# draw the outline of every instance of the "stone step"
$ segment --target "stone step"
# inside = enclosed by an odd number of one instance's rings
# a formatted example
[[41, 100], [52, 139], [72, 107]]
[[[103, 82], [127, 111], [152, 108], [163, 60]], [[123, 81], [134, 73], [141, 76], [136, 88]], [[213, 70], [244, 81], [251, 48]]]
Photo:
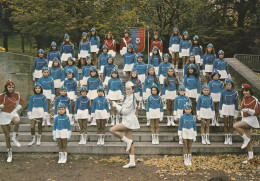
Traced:
[[[160, 142], [178, 142], [179, 140], [178, 135], [175, 131], [175, 133], [163, 132], [164, 133], [159, 133]], [[152, 141], [151, 137], [151, 133], [147, 132], [135, 132], [133, 135], [133, 140], [136, 142], [150, 142]], [[31, 140], [31, 136], [30, 132], [19, 132], [18, 140], [21, 142], [30, 142]], [[224, 136], [223, 134], [219, 134], [213, 133], [215, 134], [210, 134], [210, 141], [213, 142], [224, 142]], [[52, 142], [53, 140], [52, 132], [43, 132], [42, 138], [42, 142]], [[104, 133], [106, 134], [105, 141], [108, 142], [116, 142], [120, 140], [109, 132]], [[96, 131], [94, 132], [88, 132], [88, 142], [97, 142], [97, 135]], [[72, 142], [78, 142], [80, 138], [79, 132], [72, 132], [72, 134], [70, 140]], [[242, 139], [240, 135], [234, 133], [233, 138], [233, 143], [238, 142], [242, 143]], [[254, 134], [252, 134], [252, 139], [254, 140], [258, 140], [260, 139], [260, 135]], [[3, 142], [5, 141], [5, 137], [4, 134], [0, 134], [0, 141]], [[197, 142], [201, 142], [201, 136], [199, 133], [197, 137]], [[37, 131], [36, 134], [37, 136]]]
[[[100, 146], [96, 145], [96, 142], [89, 142], [85, 145], [79, 145], [78, 142], [72, 142], [68, 141], [68, 151], [69, 153], [100, 154], [104, 155], [111, 154], [109, 155], [127, 154], [125, 150], [126, 148], [125, 143], [117, 142], [106, 142], [104, 146]], [[181, 155], [183, 146], [175, 142], [163, 142], [158, 145], [152, 145], [151, 142], [135, 142], [135, 154], [138, 155], [173, 155], [171, 154], [177, 155]], [[203, 145], [200, 143], [196, 142], [192, 144], [192, 150], [193, 154], [199, 155], [212, 154], [228, 154], [230, 153], [235, 154], [241, 153], [245, 154], [246, 150], [241, 150], [241, 143], [235, 143], [231, 146], [220, 143], [214, 142], [210, 145]], [[58, 152], [58, 145], [54, 142], [44, 142], [39, 146], [27, 146], [28, 142], [20, 142], [22, 146], [19, 148], [15, 147], [12, 142], [12, 152], [38, 152], [49, 153]], [[4, 142], [0, 142], [0, 152], [6, 152], [6, 147]], [[260, 154], [260, 146], [253, 146], [254, 154]], [[12, 156], [15, 157], [15, 154]]]

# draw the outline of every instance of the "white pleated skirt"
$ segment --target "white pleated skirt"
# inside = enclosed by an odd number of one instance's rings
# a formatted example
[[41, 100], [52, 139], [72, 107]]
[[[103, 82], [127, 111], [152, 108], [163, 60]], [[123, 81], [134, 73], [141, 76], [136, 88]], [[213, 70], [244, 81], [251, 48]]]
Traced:
[[87, 97], [91, 100], [96, 99], [94, 98], [98, 97], [97, 90], [90, 90], [87, 95]]
[[138, 75], [138, 77], [139, 81], [140, 80], [142, 84], [144, 83], [146, 75], [145, 74], [142, 74]]
[[98, 49], [97, 45], [91, 45], [90, 49], [92, 54], [93, 53], [95, 52], [95, 53], [100, 50]]
[[137, 101], [142, 101], [142, 97], [140, 96], [140, 92], [136, 92], [138, 93], [134, 93], [134, 95]]
[[193, 129], [193, 128], [188, 129], [184, 128], [182, 130], [182, 138], [185, 139], [194, 139], [196, 134], [196, 133]]
[[165, 93], [165, 98], [167, 99], [174, 100], [176, 97], [177, 96], [176, 91], [170, 91], [166, 90]]
[[159, 77], [160, 84], [163, 84], [165, 77], [161, 74]]
[[107, 76], [106, 77], [103, 83], [103, 86], [107, 86], [108, 85], [108, 81], [112, 78]]
[[149, 111], [149, 118], [152, 119], [159, 119], [161, 114], [160, 109], [161, 108], [153, 109], [150, 108]]
[[67, 94], [68, 98], [70, 98], [70, 100], [75, 100], [73, 99], [77, 96], [75, 96], [75, 92], [73, 91], [68, 91]]
[[80, 82], [81, 85], [87, 85], [87, 81], [90, 76], [86, 77], [83, 77], [81, 81]]
[[139, 122], [135, 114], [131, 114], [129, 115], [123, 115], [122, 118], [122, 124], [127, 128], [132, 130], [135, 129], [139, 129], [140, 127]]
[[221, 75], [221, 79], [225, 79], [229, 77], [228, 76], [226, 70], [218, 70], [220, 75]]
[[51, 99], [51, 90], [43, 90], [43, 95], [45, 95], [46, 99]]
[[181, 109], [177, 109], [176, 114], [177, 115], [175, 115], [177, 119], [181, 119], [180, 118], [183, 114], [183, 110]]
[[111, 91], [108, 92], [107, 99], [115, 101], [113, 100], [121, 100], [123, 95], [122, 96], [121, 90], [113, 91], [109, 90]]
[[201, 64], [201, 62], [202, 64], [201, 59], [200, 55], [195, 55], [195, 60], [196, 64]]
[[134, 65], [133, 63], [131, 64], [125, 64], [123, 71], [127, 72], [125, 71], [131, 71]]
[[44, 116], [44, 109], [42, 107], [36, 108], [33, 107], [32, 109], [31, 116], [30, 115], [31, 119], [39, 118], [43, 118]]
[[242, 117], [242, 120], [240, 120], [245, 122], [250, 126], [254, 128], [260, 128], [258, 118], [257, 120], [257, 116], [251, 116], [247, 117]]
[[172, 44], [171, 49], [172, 52], [179, 52], [179, 44]]
[[71, 53], [62, 53], [61, 59], [62, 63], [64, 61], [68, 61], [68, 58], [73, 56], [72, 55]]
[[104, 69], [104, 65], [101, 65], [100, 67], [99, 74], [103, 74]]
[[143, 97], [144, 97], [146, 101], [148, 98], [151, 94], [151, 89], [150, 88], [146, 88], [146, 92], [143, 93]]
[[6, 125], [10, 124], [11, 120], [12, 122], [13, 117], [18, 117], [19, 119], [19, 115], [17, 113], [15, 114], [8, 113], [6, 112], [1, 112], [0, 110], [0, 125]]
[[96, 110], [95, 113], [95, 118], [98, 119], [108, 119], [110, 116], [108, 112], [106, 111], [108, 110]]
[[200, 111], [200, 117], [203, 119], [212, 119], [213, 117], [214, 116], [212, 111], [211, 108], [201, 108]]
[[181, 52], [181, 56], [184, 57], [189, 57], [190, 52], [189, 48], [187, 49], [182, 49]]
[[88, 50], [81, 50], [79, 54], [78, 53], [78, 58], [87, 58], [85, 57], [89, 56]]
[[89, 119], [89, 114], [88, 109], [84, 110], [79, 110], [77, 111], [77, 115], [78, 119]]
[[185, 95], [190, 98], [196, 98], [197, 96], [197, 89], [192, 89], [190, 90], [186, 88], [186, 92]]
[[108, 53], [109, 54], [113, 56], [114, 58], [116, 56], [116, 52], [112, 50], [109, 50]]
[[206, 64], [205, 67], [205, 72], [207, 72], [211, 73], [213, 69], [213, 65], [210, 65]]
[[220, 102], [220, 98], [221, 94], [220, 92], [218, 93], [211, 93], [211, 95], [213, 102]]
[[57, 128], [54, 132], [54, 133], [57, 139], [58, 138], [65, 139], [69, 139], [71, 135], [71, 131], [69, 131], [66, 129], [58, 130]]
[[60, 88], [61, 86], [61, 79], [58, 79], [54, 80], [54, 88]]
[[154, 67], [155, 71], [155, 73], [158, 77], [159, 67]]
[[41, 78], [42, 76], [42, 70], [34, 70], [33, 77], [36, 78]]
[[235, 105], [233, 104], [234, 105], [229, 105], [223, 104], [222, 107], [222, 114], [225, 116], [234, 116], [235, 114]]

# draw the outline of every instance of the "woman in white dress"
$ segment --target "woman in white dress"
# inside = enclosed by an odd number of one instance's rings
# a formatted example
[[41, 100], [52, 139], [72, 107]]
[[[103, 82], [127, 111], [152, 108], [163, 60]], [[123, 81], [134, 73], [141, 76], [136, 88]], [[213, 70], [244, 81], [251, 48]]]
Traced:
[[[122, 119], [122, 123], [121, 123], [110, 128], [110, 132], [119, 138], [124, 142], [125, 142], [127, 147], [125, 152], [129, 152], [130, 162], [126, 165], [122, 167], [124, 168], [128, 168], [135, 167], [135, 162], [134, 149], [132, 137], [132, 130], [135, 129], [139, 129], [140, 127], [138, 120], [135, 114], [137, 105], [136, 106], [136, 101], [134, 95], [134, 85], [132, 82], [128, 81], [125, 86], [126, 88], [126, 98], [121, 107], [120, 105], [119, 105], [114, 101], [110, 104], [117, 109], [117, 111], [123, 114]], [[124, 131], [125, 132], [125, 136], [120, 132]]]

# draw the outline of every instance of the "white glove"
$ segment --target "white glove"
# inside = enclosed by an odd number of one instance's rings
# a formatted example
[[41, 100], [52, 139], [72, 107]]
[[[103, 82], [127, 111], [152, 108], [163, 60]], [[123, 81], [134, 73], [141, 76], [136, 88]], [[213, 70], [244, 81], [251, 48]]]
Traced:
[[165, 95], [162, 95], [161, 97], [163, 102], [167, 102], [166, 101]]
[[18, 111], [23, 107], [21, 105], [17, 105], [16, 108], [10, 113], [13, 115], [17, 114], [17, 110]]
[[122, 95], [120, 101], [123, 102], [124, 100], [124, 95]]
[[77, 96], [78, 95], [75, 95], [73, 101], [76, 102]]
[[182, 139], [182, 131], [178, 131], [179, 140], [180, 139]]
[[161, 112], [160, 115], [160, 121], [163, 121], [163, 114], [165, 113]]
[[47, 120], [50, 119], [50, 116], [48, 112], [44, 112], [43, 119], [43, 120]]
[[91, 122], [93, 118], [92, 119], [91, 115], [89, 115], [88, 120], [88, 122]]
[[245, 108], [240, 111], [244, 112], [248, 112], [249, 109], [247, 108]]
[[31, 114], [31, 112], [28, 112], [27, 114], [29, 119], [32, 119]]
[[196, 100], [197, 102], [198, 100], [198, 99], [200, 95], [200, 94], [197, 93]]
[[220, 114], [220, 118], [224, 118], [223, 114]]
[[123, 75], [126, 76], [126, 74], [124, 70], [123, 71]]
[[231, 75], [230, 74], [226, 75], [229, 76], [227, 77], [231, 79]]
[[56, 134], [54, 130], [53, 133], [53, 139], [56, 143]]
[[196, 142], [196, 135], [193, 139], [193, 142]]
[[150, 114], [151, 113], [147, 112], [146, 113], [147, 120], [150, 120]]
[[112, 107], [116, 107], [117, 105], [118, 104], [114, 101], [112, 101]]
[[249, 109], [248, 111], [248, 115], [249, 113], [252, 117], [255, 113], [255, 110], [251, 109]]
[[78, 115], [76, 114], [75, 113], [74, 118], [76, 121], [77, 123], [78, 119]]
[[162, 122], [163, 121], [163, 117], [160, 117], [159, 121]]
[[203, 70], [203, 71], [203, 75], [205, 78], [206, 74], [205, 70]]
[[99, 47], [96, 52], [97, 55], [99, 51]]
[[91, 113], [91, 117], [94, 118], [95, 118], [95, 113]]
[[63, 80], [60, 84], [60, 87], [62, 87], [64, 83], [64, 82]]
[[57, 116], [58, 115], [54, 115], [54, 120]]
[[237, 119], [238, 115], [238, 111], [235, 110], [234, 119]]
[[198, 114], [197, 116], [197, 119], [200, 120], [201, 120], [201, 118]]
[[0, 112], [4, 107], [4, 105], [2, 103], [0, 106]]
[[55, 94], [51, 94], [51, 102], [53, 103], [55, 98]]

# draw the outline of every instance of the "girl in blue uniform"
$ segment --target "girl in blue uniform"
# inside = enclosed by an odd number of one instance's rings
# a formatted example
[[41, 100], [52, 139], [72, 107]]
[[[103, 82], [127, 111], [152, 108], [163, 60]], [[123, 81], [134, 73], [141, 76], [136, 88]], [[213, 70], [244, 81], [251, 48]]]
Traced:
[[159, 66], [159, 68], [158, 75], [161, 86], [161, 91], [162, 89], [163, 83], [165, 78], [166, 78], [168, 68], [172, 67], [172, 65], [173, 64], [169, 63], [170, 55], [167, 53], [166, 52], [163, 56], [163, 61]]
[[215, 113], [214, 106], [212, 98], [210, 94], [210, 90], [208, 85], [206, 84], [204, 84], [202, 88], [202, 94], [199, 98], [197, 102], [197, 116], [198, 120], [201, 120], [201, 132], [202, 144], [210, 144], [209, 137], [209, 128], [210, 120], [214, 118], [215, 117]]
[[194, 64], [198, 73], [199, 74], [200, 74], [199, 67], [195, 61], [195, 55], [192, 51], [189, 56], [189, 59], [187, 63], [186, 61], [186, 64], [184, 66], [183, 73], [183, 77], [187, 74], [188, 68], [190, 64]]
[[224, 144], [227, 144], [232, 145], [233, 124], [234, 119], [237, 119], [238, 113], [238, 92], [233, 89], [234, 85], [233, 81], [231, 79], [227, 78], [226, 80], [225, 78], [225, 88], [221, 93], [219, 106], [220, 118], [224, 118], [224, 128], [225, 140]]
[[75, 112], [74, 110], [75, 115], [75, 119], [79, 121], [78, 122], [80, 130], [80, 140], [79, 144], [86, 144], [87, 138], [87, 122], [89, 118], [90, 120], [91, 108], [91, 104], [89, 99], [87, 96], [87, 91], [88, 93], [87, 87], [83, 86], [80, 88], [80, 92], [81, 96], [77, 98], [75, 106]]
[[38, 79], [42, 77], [42, 68], [46, 66], [48, 66], [47, 61], [43, 56], [44, 56], [44, 52], [43, 49], [40, 49], [37, 51], [39, 58], [34, 60], [33, 69], [33, 79], [36, 83], [38, 80]]
[[130, 43], [127, 47], [127, 53], [124, 54], [123, 59], [123, 71], [125, 75], [126, 73], [127, 80], [129, 80], [130, 74], [131, 71], [134, 65], [135, 62], [136, 64], [136, 56], [134, 52], [133, 45], [131, 44]]
[[215, 111], [215, 116], [212, 121], [212, 126], [219, 126], [218, 120], [219, 116], [219, 105], [221, 93], [224, 88], [224, 86], [223, 82], [219, 80], [220, 76], [221, 75], [217, 72], [219, 71], [214, 71], [211, 76], [212, 78], [208, 85], [210, 90], [211, 96], [213, 100]]
[[41, 85], [37, 82], [34, 85], [34, 95], [31, 96], [29, 100], [28, 116], [31, 121], [31, 131], [32, 141], [27, 145], [30, 146], [36, 143], [35, 130], [35, 126], [37, 122], [38, 124], [38, 130], [37, 141], [37, 145], [38, 147], [41, 143], [42, 127], [42, 122], [44, 117], [49, 115], [48, 114], [47, 101], [46, 97], [42, 94], [43, 92]]
[[89, 39], [90, 43], [90, 55], [92, 59], [93, 63], [96, 67], [98, 66], [97, 63], [98, 63], [97, 60], [97, 55], [99, 51], [100, 41], [99, 37], [96, 35], [96, 31], [93, 27], [91, 30], [91, 34]]
[[173, 113], [174, 105], [174, 101], [177, 96], [178, 80], [175, 72], [173, 67], [169, 67], [167, 71], [167, 75], [165, 79], [164, 79], [162, 91], [162, 96], [163, 102], [166, 102], [167, 116], [167, 126], [173, 126], [175, 125], [174, 120]]
[[69, 68], [66, 72], [67, 76], [68, 79], [64, 81], [64, 85], [67, 89], [67, 94], [71, 101], [72, 117], [71, 121], [71, 125], [75, 124], [74, 123], [74, 119], [73, 116], [74, 114], [75, 104], [77, 96], [77, 83], [74, 79], [74, 74], [72, 70], [70, 69]]
[[205, 53], [202, 58], [203, 60], [202, 65], [203, 75], [206, 79], [206, 83], [208, 83], [210, 80], [213, 68], [213, 63], [216, 58], [214, 46], [213, 48], [213, 44], [209, 43], [207, 46], [206, 52]]
[[231, 79], [231, 76], [229, 72], [228, 63], [227, 63], [225, 59], [224, 61], [224, 52], [223, 50], [219, 50], [219, 53], [218, 51], [219, 58], [215, 60], [214, 59], [213, 66], [213, 71], [218, 71], [221, 76], [220, 80], [224, 81], [227, 78]]
[[172, 35], [170, 38], [169, 45], [169, 51], [172, 57], [173, 65], [175, 69], [178, 69], [179, 59], [179, 46], [181, 39], [180, 32], [179, 34], [179, 29], [176, 27], [174, 27]]
[[[124, 98], [124, 87], [122, 81], [120, 80], [118, 71], [117, 67], [114, 67], [111, 72], [111, 78], [108, 82], [107, 88], [106, 92], [107, 98], [109, 101], [109, 102], [113, 101], [118, 102], [122, 102]], [[111, 124], [112, 126], [115, 125], [115, 118], [116, 118], [116, 124], [119, 124], [120, 114], [120, 112], [117, 112], [116, 117], [115, 115], [115, 109], [112, 105], [111, 107], [110, 114], [111, 120]]]
[[107, 62], [109, 64], [105, 65], [103, 73], [103, 85], [105, 88], [108, 84], [108, 82], [111, 78], [111, 72], [114, 67], [116, 67], [116, 65], [114, 63], [114, 57], [113, 59], [112, 55], [108, 55]]
[[[134, 95], [137, 101], [137, 105], [140, 105], [137, 107], [144, 109], [143, 98], [143, 90], [141, 80], [140, 82], [139, 77], [136, 69], [134, 67], [131, 72], [130, 79], [131, 83], [132, 82], [134, 86]], [[136, 115], [138, 116], [138, 108], [136, 111]]]
[[68, 34], [65, 34], [64, 37], [64, 39], [60, 47], [60, 54], [62, 66], [65, 67], [68, 65], [68, 61], [67, 63], [69, 57], [72, 57], [75, 61], [74, 49], [74, 45], [70, 42], [70, 38]]
[[[189, 96], [188, 98], [185, 94], [185, 86], [183, 85], [181, 85], [178, 89], [179, 96], [175, 98], [174, 105], [174, 118], [178, 123], [180, 118], [183, 114], [184, 106], [187, 102], [190, 102]], [[183, 142], [182, 137], [179, 137], [179, 144], [183, 144]]]
[[[47, 100], [48, 100], [48, 113], [50, 114], [50, 103], [54, 101], [55, 96], [54, 83], [53, 79], [50, 75], [49, 77], [49, 72], [48, 67], [43, 67], [42, 71], [42, 75], [43, 75], [38, 81], [42, 87], [43, 91], [43, 95], [45, 95]], [[45, 118], [47, 119], [43, 119], [42, 127], [43, 126], [44, 126], [46, 121], [48, 126], [51, 126], [50, 121], [50, 115], [46, 116]]]
[[92, 65], [92, 61], [90, 56], [86, 56], [86, 63], [83, 67], [82, 69], [81, 76], [80, 85], [85, 86], [87, 85], [87, 81], [90, 76], [90, 72]]
[[96, 97], [93, 101], [92, 107], [91, 116], [93, 119], [96, 119], [97, 125], [97, 136], [98, 142], [97, 140], [97, 145], [104, 145], [105, 135], [105, 124], [107, 119], [109, 119], [109, 104], [107, 100], [104, 96], [104, 88], [101, 86], [99, 86], [97, 90], [98, 97]]
[[77, 82], [78, 85], [79, 80], [79, 76], [78, 69], [75, 65], [75, 60], [71, 57], [69, 57], [67, 63], [69, 64], [63, 69], [62, 78], [62, 85], [67, 78], [66, 73], [68, 69], [72, 70], [74, 74], [74, 78]]
[[53, 130], [53, 140], [58, 142], [59, 150], [59, 158], [58, 163], [66, 163], [67, 161], [67, 140], [70, 139], [71, 133], [71, 127], [70, 123], [69, 118], [66, 114], [66, 108], [65, 104], [61, 103], [59, 103], [58, 107], [58, 111], [59, 115], [54, 119]]
[[162, 62], [161, 57], [159, 53], [158, 47], [156, 46], [154, 46], [152, 52], [152, 56], [149, 57], [148, 64], [150, 64], [154, 66], [155, 71], [156, 75], [158, 75], [159, 67], [160, 63]]
[[184, 31], [183, 33], [182, 40], [180, 42], [179, 50], [180, 54], [180, 58], [182, 58], [183, 67], [181, 68], [183, 68], [188, 59], [190, 52], [191, 45], [192, 45], [190, 40], [188, 38], [189, 36], [187, 31]]
[[192, 104], [188, 102], [184, 104], [184, 112], [185, 112], [181, 117], [179, 121], [178, 134], [183, 140], [183, 149], [184, 165], [187, 166], [191, 166], [192, 164], [191, 160], [192, 154], [192, 141], [195, 142], [196, 140], [197, 133], [196, 122], [196, 117], [192, 115]]
[[47, 54], [47, 58], [48, 66], [49, 68], [53, 66], [52, 64], [53, 64], [54, 57], [55, 58], [57, 58], [60, 62], [60, 52], [58, 51], [56, 42], [52, 41], [51, 43], [51, 47], [49, 52]]
[[103, 80], [103, 73], [105, 65], [109, 64], [108, 63], [107, 60], [109, 55], [108, 52], [108, 47], [105, 45], [103, 45], [102, 49], [102, 53], [99, 57], [98, 64], [98, 68], [101, 80], [102, 78]]
[[138, 53], [137, 56], [137, 63], [134, 64], [133, 69], [134, 67], [137, 71], [138, 75], [138, 79], [140, 80], [142, 84], [144, 83], [147, 72], [147, 63], [146, 65], [143, 61], [143, 55], [142, 53]]
[[203, 54], [202, 51], [202, 47], [199, 42], [199, 38], [196, 34], [193, 38], [193, 42], [190, 50], [190, 54], [191, 52], [195, 54], [195, 61], [197, 65], [198, 63], [199, 67], [202, 63], [202, 58]]
[[90, 42], [88, 40], [87, 34], [88, 33], [84, 32], [83, 31], [81, 39], [79, 43], [78, 53], [78, 57], [80, 60], [80, 64], [82, 68], [85, 64], [85, 63], [84, 59], [88, 56], [90, 55]]
[[198, 98], [200, 94], [200, 85], [201, 87], [200, 79], [199, 75], [194, 64], [190, 64], [188, 68], [188, 70], [185, 77], [183, 83], [186, 88], [186, 94], [190, 99], [192, 104], [193, 114], [196, 115], [196, 101]]
[[60, 62], [57, 57], [54, 57], [53, 62], [53, 64], [51, 68], [49, 69], [50, 75], [53, 79], [54, 82], [55, 94], [56, 97], [59, 96], [59, 90], [62, 85], [61, 81], [62, 73], [63, 71], [61, 67]]
[[147, 121], [148, 119], [150, 123], [151, 122], [152, 143], [153, 144], [159, 144], [159, 120], [162, 121], [163, 119], [163, 103], [161, 98], [159, 95], [159, 90], [157, 85], [155, 84], [154, 83], [151, 87], [151, 94], [148, 98], [147, 100], [146, 111]]

